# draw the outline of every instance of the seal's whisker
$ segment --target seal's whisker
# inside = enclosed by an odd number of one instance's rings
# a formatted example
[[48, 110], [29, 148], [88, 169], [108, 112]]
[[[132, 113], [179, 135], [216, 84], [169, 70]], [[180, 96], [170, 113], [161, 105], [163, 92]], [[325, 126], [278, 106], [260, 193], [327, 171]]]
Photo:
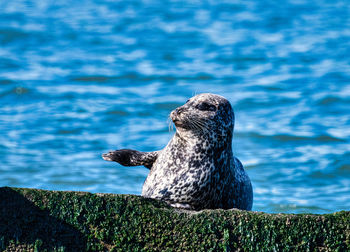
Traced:
[[192, 129], [196, 129], [196, 125], [195, 125], [193, 120], [191, 118], [190, 120], [186, 120], [186, 123], [189, 124], [190, 128]]
[[191, 127], [193, 130], [200, 130], [201, 128], [201, 127], [196, 121], [191, 119], [190, 121]]
[[172, 121], [170, 117], [170, 113], [167, 120], [168, 126], [168, 128], [169, 132], [175, 131], [174, 130], [174, 126]]
[[197, 124], [203, 128], [207, 128], [206, 127], [205, 123], [197, 119], [194, 120], [196, 123]]
[[193, 120], [193, 124], [195, 125], [196, 129], [197, 132], [202, 133], [207, 133], [208, 131], [208, 130], [204, 123], [197, 120]]
[[193, 125], [196, 125], [194, 126], [198, 129], [203, 129], [203, 126], [197, 121], [194, 120], [192, 121]]
[[208, 132], [208, 129], [206, 123], [201, 120], [200, 120], [196, 118], [193, 118], [191, 119], [194, 125], [195, 123], [196, 127], [197, 128], [206, 133]]
[[202, 120], [197, 121], [199, 122], [206, 131], [207, 131], [211, 130], [209, 129], [209, 125], [205, 122]]

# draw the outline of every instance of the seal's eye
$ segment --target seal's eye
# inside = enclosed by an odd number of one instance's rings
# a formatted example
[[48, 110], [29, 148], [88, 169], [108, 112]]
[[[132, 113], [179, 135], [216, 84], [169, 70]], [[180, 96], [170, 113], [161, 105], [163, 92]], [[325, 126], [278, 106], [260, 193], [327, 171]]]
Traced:
[[202, 111], [215, 111], [216, 109], [217, 108], [213, 105], [209, 104], [205, 102], [199, 104], [195, 107], [198, 109]]

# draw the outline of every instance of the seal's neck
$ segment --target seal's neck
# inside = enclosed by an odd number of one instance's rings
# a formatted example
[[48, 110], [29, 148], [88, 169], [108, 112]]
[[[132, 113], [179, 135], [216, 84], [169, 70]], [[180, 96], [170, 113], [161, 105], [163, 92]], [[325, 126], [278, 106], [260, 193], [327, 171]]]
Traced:
[[215, 132], [195, 132], [184, 130], [179, 130], [177, 129], [174, 137], [178, 140], [177, 141], [181, 143], [181, 145], [188, 147], [195, 146], [201, 146], [202, 148], [206, 148], [215, 150], [219, 149], [226, 148], [231, 150], [232, 140], [232, 133], [230, 133], [226, 135], [215, 134]]

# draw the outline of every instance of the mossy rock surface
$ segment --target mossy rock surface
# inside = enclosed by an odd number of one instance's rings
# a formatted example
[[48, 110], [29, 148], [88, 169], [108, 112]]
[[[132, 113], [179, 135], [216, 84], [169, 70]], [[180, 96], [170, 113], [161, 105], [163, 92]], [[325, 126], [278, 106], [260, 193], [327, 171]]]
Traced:
[[235, 210], [206, 210], [198, 212], [183, 211], [172, 208], [161, 202], [132, 195], [96, 194], [77, 192], [68, 192], [2, 187], [0, 191], [0, 251], [157, 251], [335, 251], [350, 251], [350, 211], [344, 211], [331, 214], [318, 215], [304, 214], [272, 214]]

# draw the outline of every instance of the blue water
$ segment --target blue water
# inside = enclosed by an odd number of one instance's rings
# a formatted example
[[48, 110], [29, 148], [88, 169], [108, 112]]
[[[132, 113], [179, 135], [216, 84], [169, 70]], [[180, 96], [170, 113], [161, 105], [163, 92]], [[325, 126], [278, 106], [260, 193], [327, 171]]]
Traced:
[[235, 154], [242, 162], [252, 180], [255, 194], [253, 210], [260, 211], [294, 213], [326, 213], [350, 209], [350, 6], [347, 1], [248, 1], [99, 1], [95, 0], [67, 1], [14, 0], [0, 2], [0, 186], [29, 187], [57, 190], [77, 190], [94, 192], [139, 194], [148, 170], [142, 167], [123, 167], [115, 163], [103, 161], [100, 156], [103, 152], [119, 148], [132, 148], [145, 151], [162, 149], [175, 132], [169, 131], [168, 116], [171, 110], [185, 102], [189, 97], [202, 92], [213, 92], [224, 96], [231, 101], [236, 113], [236, 124], [233, 146]]

